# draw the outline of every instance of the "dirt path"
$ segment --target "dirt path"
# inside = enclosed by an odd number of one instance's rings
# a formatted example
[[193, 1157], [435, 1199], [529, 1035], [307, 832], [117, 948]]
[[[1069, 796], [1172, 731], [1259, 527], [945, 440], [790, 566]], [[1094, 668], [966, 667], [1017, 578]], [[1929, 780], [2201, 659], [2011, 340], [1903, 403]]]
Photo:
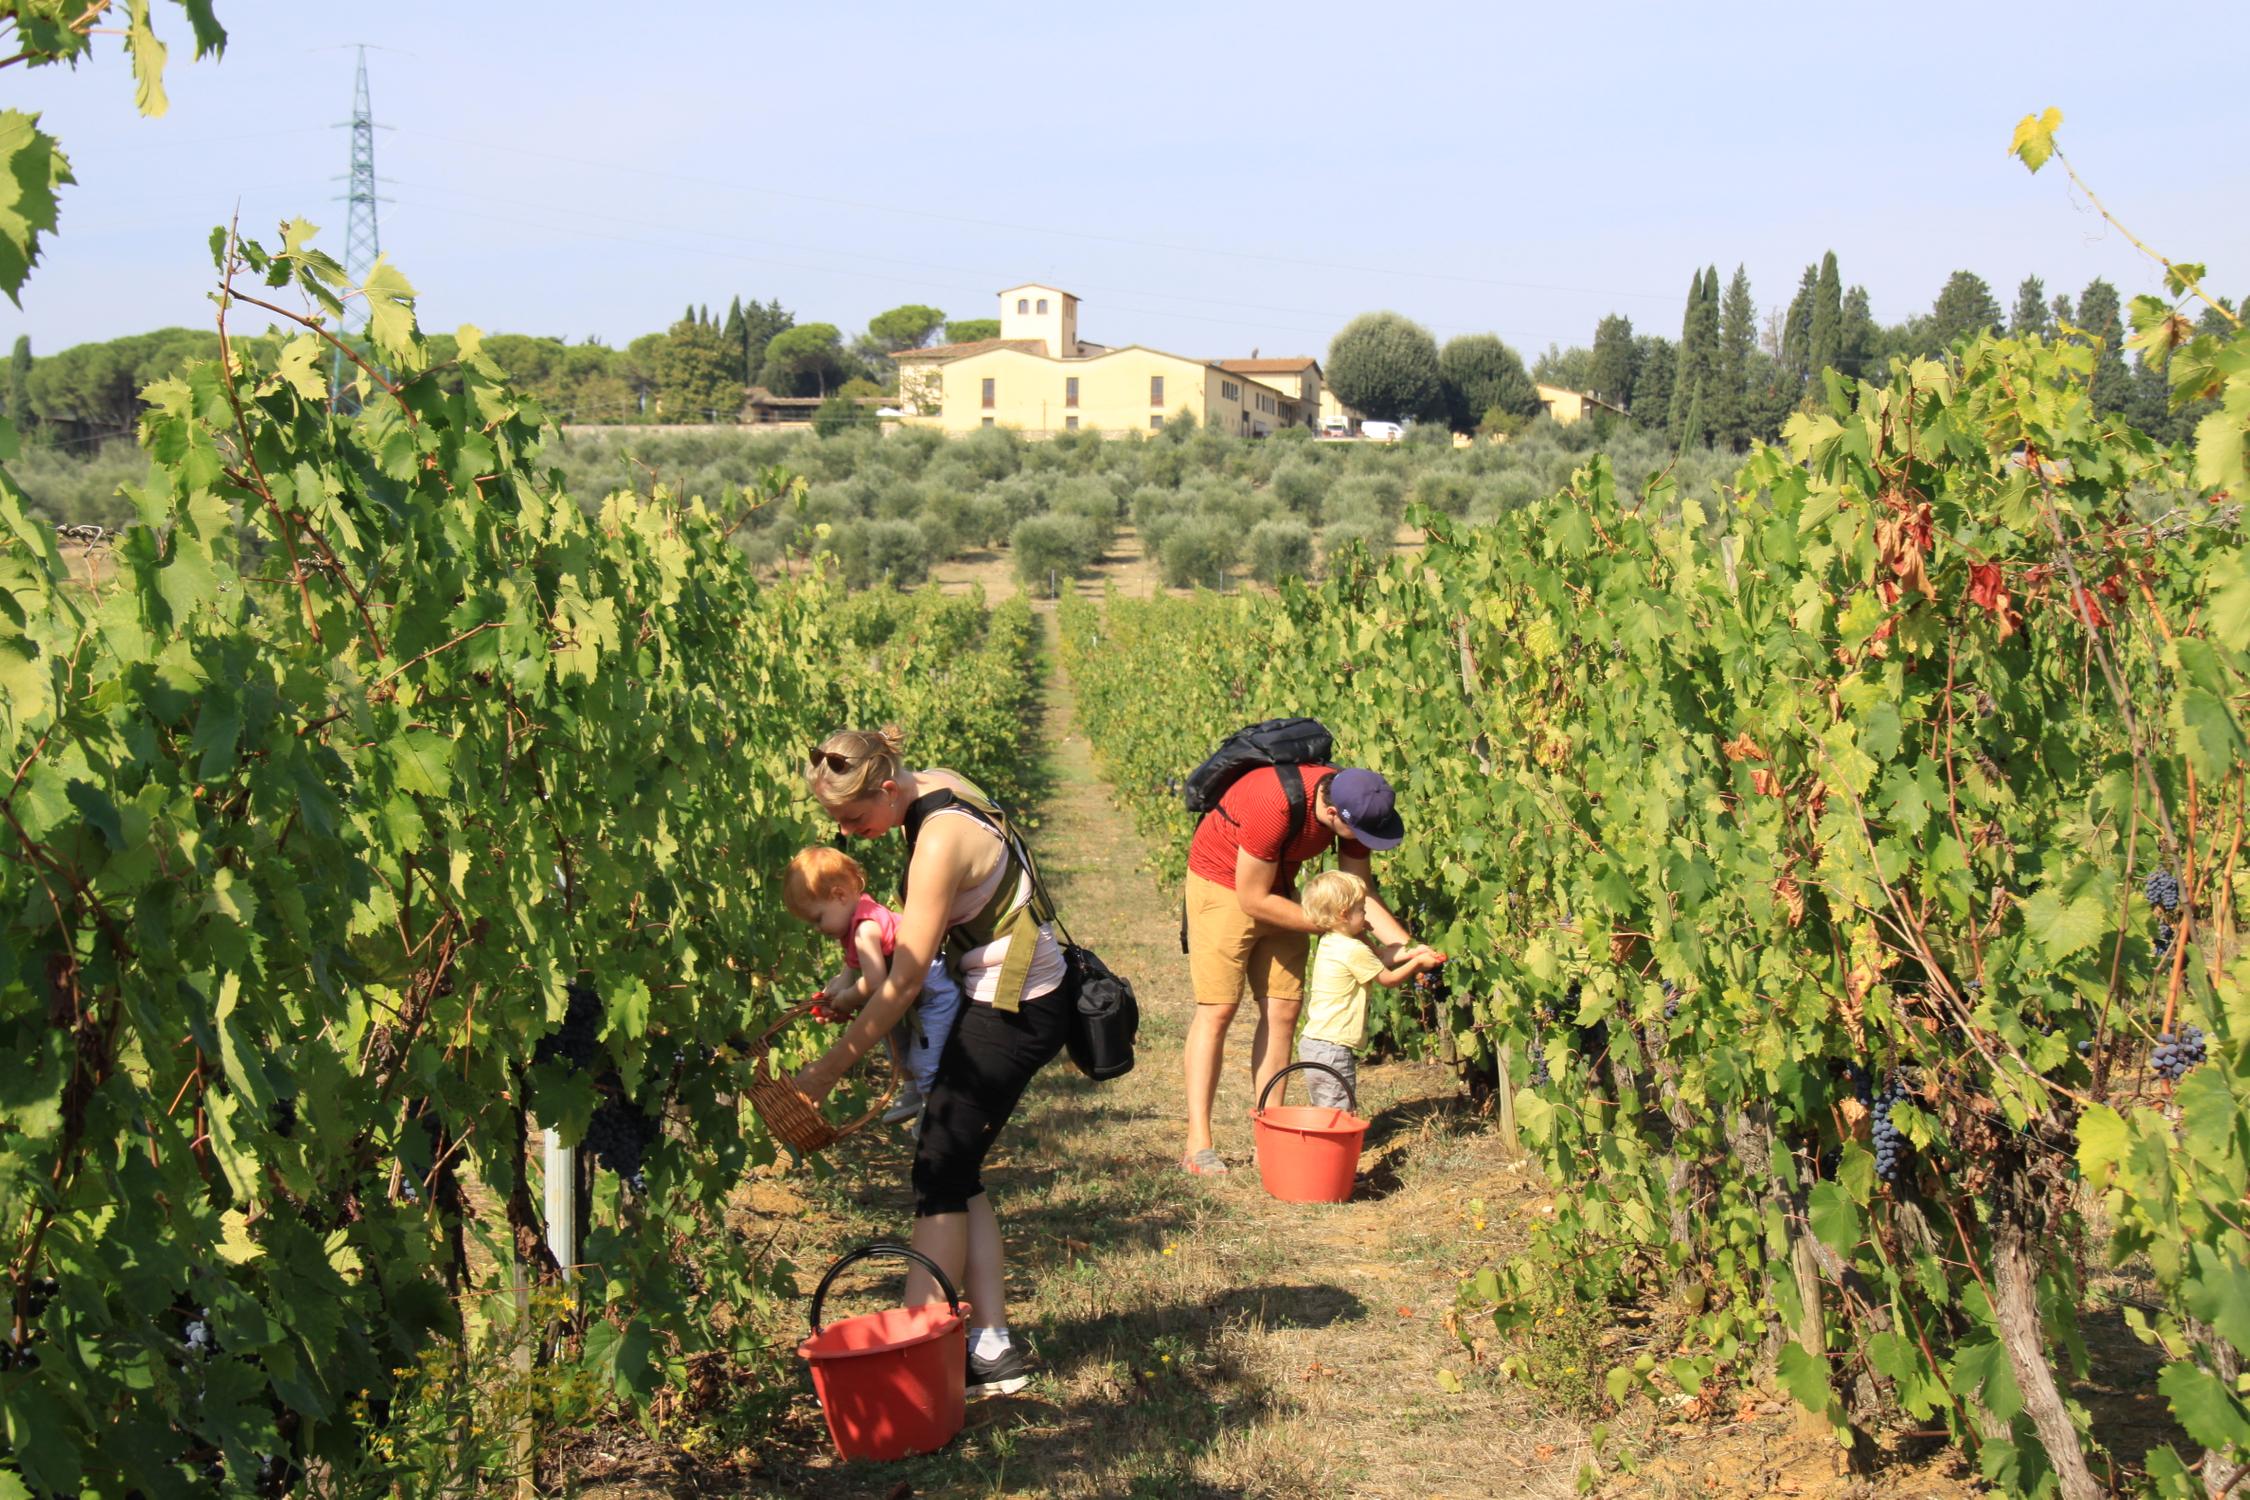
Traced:
[[[942, 1455], [874, 1469], [835, 1464], [809, 1399], [796, 1403], [760, 1465], [767, 1494], [886, 1497], [903, 1481], [916, 1496], [1413, 1496], [1568, 1495], [1588, 1448], [1576, 1424], [1536, 1415], [1530, 1399], [1479, 1378], [1447, 1321], [1462, 1275], [1521, 1234], [1522, 1215], [1539, 1206], [1528, 1169], [1510, 1164], [1442, 1068], [1398, 1063], [1368, 1069], [1362, 1110], [1374, 1119], [1356, 1200], [1339, 1207], [1286, 1206], [1264, 1195], [1251, 1169], [1212, 1181], [1179, 1173], [1180, 1049], [1190, 1003], [1174, 914], [1150, 880], [1136, 834], [1112, 800], [1073, 721], [1069, 684], [1052, 684], [1046, 730], [1055, 789], [1033, 839], [1072, 931], [1135, 982], [1145, 1012], [1138, 1068], [1124, 1079], [1092, 1085], [1059, 1060], [1038, 1079], [987, 1173], [1010, 1249], [1012, 1320], [1036, 1350], [1044, 1372], [1023, 1395], [976, 1404], [963, 1437]], [[803, 1216], [781, 1242], [807, 1282], [839, 1246], [902, 1232], [909, 1214], [903, 1141], [860, 1137], [824, 1182], [773, 1182], [769, 1193], [802, 1192]], [[1220, 1103], [1222, 1150], [1247, 1158], [1249, 1013], [1239, 1017]]]

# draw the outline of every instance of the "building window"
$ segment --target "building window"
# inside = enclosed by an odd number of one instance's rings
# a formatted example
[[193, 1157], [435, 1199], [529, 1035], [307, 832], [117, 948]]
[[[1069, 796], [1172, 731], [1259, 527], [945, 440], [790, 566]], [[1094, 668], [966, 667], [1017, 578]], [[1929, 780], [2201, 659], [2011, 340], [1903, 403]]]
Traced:
[[1150, 396], [1149, 401], [1151, 406], [1162, 406], [1165, 400], [1164, 391], [1164, 376], [1156, 375], [1150, 377]]
[[981, 427], [990, 428], [995, 425], [995, 419], [991, 417], [984, 417], [981, 422]]
[[1039, 298], [1036, 303], [1036, 312], [1041, 315], [1045, 315], [1048, 310], [1047, 298]]
[[1079, 403], [1079, 377], [1066, 377], [1065, 405], [1069, 407], [1077, 407]]
[[993, 408], [996, 404], [996, 378], [988, 377], [981, 380], [981, 405], [985, 408]]
[[1239, 400], [1240, 394], [1240, 388], [1234, 381], [1222, 381], [1222, 398], [1231, 401]]
[[1019, 297], [1017, 305], [1017, 313], [1022, 314], [1027, 313], [1029, 309], [1029, 299]]
[[1163, 415], [1159, 414], [1152, 414], [1149, 420], [1149, 425], [1152, 430], [1161, 429], [1165, 423], [1165, 419]]
[[1075, 414], [1071, 414], [1066, 417], [1066, 430], [1075, 431], [1079, 429], [1079, 417]]

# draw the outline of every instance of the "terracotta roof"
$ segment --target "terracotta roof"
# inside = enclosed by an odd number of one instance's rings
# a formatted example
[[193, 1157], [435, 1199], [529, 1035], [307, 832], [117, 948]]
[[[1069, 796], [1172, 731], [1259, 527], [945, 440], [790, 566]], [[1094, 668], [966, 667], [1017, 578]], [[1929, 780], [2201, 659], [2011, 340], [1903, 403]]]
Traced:
[[994, 338], [900, 351], [889, 356], [895, 361], [947, 361], [1001, 349], [1012, 349], [1025, 352], [1045, 353], [1044, 339], [1006, 339]]
[[1297, 357], [1221, 360], [1216, 362], [1223, 368], [1231, 372], [1244, 374], [1293, 373], [1309, 367], [1317, 367], [1317, 360], [1309, 355]]
[[822, 403], [823, 397], [798, 397], [780, 396], [761, 386], [753, 385], [745, 389], [745, 403], [775, 407], [803, 406], [816, 407]]
[[[828, 398], [820, 396], [798, 397], [776, 395], [765, 387], [753, 385], [745, 389], [745, 404], [775, 408], [817, 408]], [[860, 404], [879, 404], [892, 398], [881, 396], [857, 396], [850, 399]]]

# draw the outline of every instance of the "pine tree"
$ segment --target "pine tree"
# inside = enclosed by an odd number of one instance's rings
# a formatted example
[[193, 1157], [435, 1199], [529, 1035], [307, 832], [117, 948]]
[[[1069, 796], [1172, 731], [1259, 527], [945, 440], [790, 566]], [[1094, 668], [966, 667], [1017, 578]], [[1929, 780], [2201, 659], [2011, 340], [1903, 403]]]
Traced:
[[1750, 386], [1751, 364], [1756, 342], [1756, 312], [1745, 267], [1739, 263], [1726, 292], [1721, 314], [1711, 417], [1715, 438], [1738, 452], [1747, 450], [1757, 425]]
[[30, 395], [29, 380], [33, 359], [29, 335], [19, 335], [14, 344], [9, 363], [5, 396], [7, 417], [12, 421], [20, 435], [28, 435], [35, 421]]
[[2039, 276], [2026, 276], [2020, 285], [2009, 327], [2010, 335], [2019, 338], [2049, 335], [2053, 329], [2043, 284]]
[[1931, 334], [1938, 350], [1950, 349], [1954, 343], [2000, 327], [2001, 309], [1988, 284], [1971, 271], [1957, 270], [1949, 276], [1933, 306]]
[[2051, 309], [2054, 322], [2059, 332], [2062, 325], [2074, 324], [2076, 319], [2071, 300], [2066, 293], [2058, 293], [2053, 300]]
[[2078, 297], [2078, 324], [2090, 338], [2100, 340], [2094, 363], [2091, 398], [2095, 411], [2106, 415], [2124, 413], [2131, 404], [2131, 375], [2124, 356], [2124, 337], [2118, 291], [2104, 279], [2096, 277]]
[[1837, 365], [1842, 348], [1842, 290], [1836, 256], [1832, 250], [1824, 254], [1816, 284], [1809, 334], [1809, 365], [1812, 377], [1816, 381], [1825, 369]]

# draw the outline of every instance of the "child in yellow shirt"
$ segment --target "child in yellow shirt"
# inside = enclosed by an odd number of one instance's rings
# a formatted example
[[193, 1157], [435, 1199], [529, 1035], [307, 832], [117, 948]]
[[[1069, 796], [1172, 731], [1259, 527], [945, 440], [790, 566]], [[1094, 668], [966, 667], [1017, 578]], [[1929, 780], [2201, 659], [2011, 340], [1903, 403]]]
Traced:
[[1324, 930], [1312, 953], [1307, 972], [1297, 1053], [1298, 1060], [1319, 1063], [1341, 1075], [1342, 1082], [1314, 1069], [1305, 1073], [1313, 1106], [1351, 1109], [1356, 1092], [1356, 1052], [1364, 1043], [1371, 984], [1395, 987], [1414, 975], [1444, 963], [1445, 955], [1422, 945], [1379, 953], [1365, 939], [1369, 924], [1364, 910], [1369, 888], [1359, 876], [1333, 869], [1311, 878], [1299, 898], [1307, 916]]

